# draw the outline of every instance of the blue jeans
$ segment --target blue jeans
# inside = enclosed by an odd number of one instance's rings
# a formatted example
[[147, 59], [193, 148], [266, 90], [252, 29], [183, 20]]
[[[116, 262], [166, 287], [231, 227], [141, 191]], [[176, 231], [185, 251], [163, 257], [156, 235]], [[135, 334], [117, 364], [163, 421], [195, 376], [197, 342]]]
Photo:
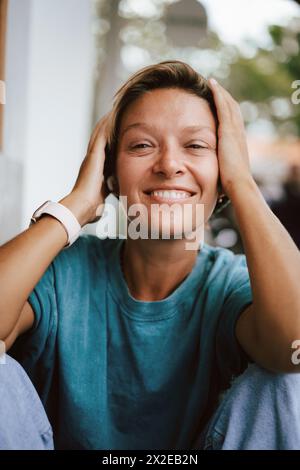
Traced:
[[229, 389], [225, 393], [215, 412], [202, 432], [194, 449], [216, 450], [300, 450], [300, 373], [276, 373], [270, 372], [255, 364], [250, 364], [243, 374], [236, 378]]
[[[212, 450], [216, 449], [231, 450], [293, 450], [300, 449], [300, 374], [288, 374], [272, 373], [254, 364], [250, 364], [243, 374], [236, 378], [229, 389], [224, 394], [222, 400], [192, 449]], [[0, 364], [0, 449], [53, 449], [53, 443], [52, 430], [41, 402], [36, 391], [22, 367], [13, 359], [6, 355], [6, 364]]]
[[1, 356], [0, 371], [0, 450], [53, 450], [53, 441], [52, 430], [42, 404], [32, 383], [19, 363], [9, 356]]

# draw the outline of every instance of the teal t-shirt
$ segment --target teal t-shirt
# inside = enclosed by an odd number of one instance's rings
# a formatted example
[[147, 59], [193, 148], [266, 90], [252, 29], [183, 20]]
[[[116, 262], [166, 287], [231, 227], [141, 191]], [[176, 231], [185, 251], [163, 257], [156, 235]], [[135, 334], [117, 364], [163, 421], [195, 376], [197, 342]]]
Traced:
[[230, 380], [247, 368], [247, 357], [237, 342], [234, 330], [238, 315], [253, 301], [245, 255], [235, 255], [229, 250], [205, 244], [199, 252], [193, 269], [178, 287], [167, 298], [157, 301], [140, 301], [131, 296], [120, 267], [120, 249], [124, 239], [101, 239], [93, 235], [82, 234], [72, 246], [60, 252], [51, 263], [28, 298], [35, 313], [35, 320], [32, 328], [17, 339], [10, 352], [24, 367], [37, 389], [54, 430], [55, 445], [57, 449], [190, 449], [216, 405], [220, 391], [229, 386]]

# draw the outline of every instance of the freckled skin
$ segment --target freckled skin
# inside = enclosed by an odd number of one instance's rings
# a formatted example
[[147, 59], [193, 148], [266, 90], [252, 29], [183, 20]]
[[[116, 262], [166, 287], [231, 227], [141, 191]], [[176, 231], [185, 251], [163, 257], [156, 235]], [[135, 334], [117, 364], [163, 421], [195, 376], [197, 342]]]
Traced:
[[[216, 124], [208, 103], [203, 99], [179, 89], [158, 89], [145, 94], [129, 106], [123, 116], [120, 128], [120, 137], [118, 145], [116, 173], [120, 195], [126, 195], [128, 207], [133, 204], [140, 203], [145, 204], [148, 209], [148, 224], [151, 220], [150, 208], [154, 201], [143, 192], [150, 187], [159, 187], [159, 184], [176, 185], [190, 189], [196, 194], [185, 202], [192, 204], [193, 222], [194, 227], [196, 202], [204, 204], [204, 210], [205, 222], [209, 219], [217, 201], [217, 185], [219, 170], [216, 148]], [[171, 226], [171, 233], [183, 233], [176, 217]], [[133, 123], [144, 123], [148, 127], [140, 126], [131, 128], [123, 134], [124, 130]], [[201, 126], [200, 130], [185, 129], [191, 126]], [[160, 225], [157, 230], [162, 230]]]

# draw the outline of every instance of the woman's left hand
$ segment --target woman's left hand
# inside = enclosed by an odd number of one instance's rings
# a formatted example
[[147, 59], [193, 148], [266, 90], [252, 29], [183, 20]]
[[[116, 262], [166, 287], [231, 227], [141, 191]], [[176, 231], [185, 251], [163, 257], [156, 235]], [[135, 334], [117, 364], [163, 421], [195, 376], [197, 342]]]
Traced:
[[213, 79], [209, 79], [209, 83], [212, 91], [217, 111], [219, 123], [218, 132], [218, 157], [220, 176], [222, 187], [228, 197], [236, 185], [253, 178], [251, 174], [244, 123], [239, 104], [233, 98], [220, 84]]

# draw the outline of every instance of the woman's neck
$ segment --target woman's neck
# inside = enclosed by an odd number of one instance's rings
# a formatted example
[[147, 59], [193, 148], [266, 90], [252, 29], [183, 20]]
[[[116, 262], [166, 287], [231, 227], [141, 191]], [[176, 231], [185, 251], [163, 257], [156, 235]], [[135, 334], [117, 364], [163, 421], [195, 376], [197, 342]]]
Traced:
[[182, 239], [172, 240], [146, 240], [140, 239], [136, 240], [126, 239], [121, 254], [123, 274], [130, 292], [133, 297], [138, 300], [149, 301], [156, 301], [161, 300], [169, 296], [182, 282], [192, 270], [196, 260], [198, 250], [186, 250], [186, 240]]

